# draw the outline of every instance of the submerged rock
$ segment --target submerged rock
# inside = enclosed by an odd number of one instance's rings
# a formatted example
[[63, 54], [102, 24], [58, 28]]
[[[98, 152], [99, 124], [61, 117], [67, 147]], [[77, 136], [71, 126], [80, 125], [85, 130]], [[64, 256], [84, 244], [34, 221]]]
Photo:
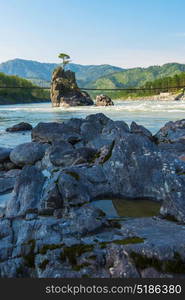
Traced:
[[65, 71], [60, 67], [55, 70], [54, 71], [52, 76], [51, 93], [51, 99], [53, 107], [68, 106], [86, 106], [92, 105], [94, 104], [89, 95], [85, 92], [80, 91], [78, 87], [76, 82], [75, 73], [69, 70]]
[[13, 132], [24, 131], [28, 131], [32, 130], [32, 125], [28, 123], [22, 122], [20, 123], [19, 123], [13, 126], [6, 129], [7, 132]]

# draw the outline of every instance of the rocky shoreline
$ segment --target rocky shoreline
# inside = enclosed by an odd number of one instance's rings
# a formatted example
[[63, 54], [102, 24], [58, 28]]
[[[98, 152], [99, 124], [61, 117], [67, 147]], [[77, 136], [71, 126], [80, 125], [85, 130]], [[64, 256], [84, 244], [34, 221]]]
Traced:
[[161, 93], [157, 95], [148, 96], [138, 97], [128, 97], [127, 100], [142, 100], [159, 101], [183, 101], [185, 100], [185, 96], [184, 91], [181, 91], [177, 93], [172, 93], [168, 92], [164, 93]]
[[[32, 142], [21, 144], [13, 149], [0, 148], [0, 277], [68, 278], [75, 277], [118, 278], [185, 277], [185, 120], [174, 122], [169, 122], [154, 136], [145, 128], [133, 122], [130, 127], [123, 121], [113, 121], [101, 113], [88, 116], [84, 119], [71, 119], [62, 123], [39, 123], [32, 131]], [[142, 199], [155, 201], [160, 204], [160, 211], [158, 215], [151, 217], [116, 219], [111, 219], [100, 209], [92, 206], [93, 201], [100, 199], [111, 199], [115, 197], [122, 199]], [[29, 124], [23, 124], [13, 128], [26, 128], [31, 130]]]

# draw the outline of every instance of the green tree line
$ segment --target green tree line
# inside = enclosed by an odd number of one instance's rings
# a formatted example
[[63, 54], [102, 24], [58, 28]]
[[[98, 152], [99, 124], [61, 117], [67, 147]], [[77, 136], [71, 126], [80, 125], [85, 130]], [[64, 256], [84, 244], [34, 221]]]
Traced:
[[[0, 88], [0, 104], [6, 104], [25, 103], [45, 101], [49, 100], [49, 91], [41, 89], [35, 89], [36, 85], [35, 86], [32, 82], [17, 76], [13, 76], [5, 75], [4, 73], [0, 73], [0, 87], [4, 88]], [[23, 89], [15, 88], [13, 87], [24, 87]], [[6, 88], [6, 87], [10, 87], [11, 88]]]
[[[134, 92], [129, 90], [125, 91], [106, 91], [106, 90], [101, 93], [105, 93], [113, 99], [127, 99], [128, 97], [132, 98], [150, 96], [156, 95], [161, 93], [162, 92], [168, 92], [177, 93], [181, 91], [181, 87], [185, 87], [185, 72], [183, 72], [183, 73], [170, 77], [163, 77], [152, 81], [148, 81], [143, 85], [135, 88], [141, 88], [147, 89]], [[96, 91], [98, 92], [91, 92], [91, 96], [94, 97], [101, 92]], [[130, 86], [131, 90], [135, 87], [131, 86], [133, 87]], [[173, 88], [171, 90], [171, 87], [175, 87]], [[126, 88], [129, 89], [129, 87]]]

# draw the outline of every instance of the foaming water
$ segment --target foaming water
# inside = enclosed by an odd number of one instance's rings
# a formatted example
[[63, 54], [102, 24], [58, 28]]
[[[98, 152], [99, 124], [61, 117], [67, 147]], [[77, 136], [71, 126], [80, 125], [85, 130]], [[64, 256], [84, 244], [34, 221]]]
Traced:
[[87, 115], [101, 112], [114, 120], [123, 120], [129, 124], [134, 121], [148, 128], [152, 133], [156, 133], [166, 122], [185, 118], [185, 101], [153, 101], [139, 100], [137, 101], [115, 101], [115, 106], [105, 107], [97, 107], [93, 106], [85, 107], [56, 108], [52, 108], [51, 103], [24, 104], [0, 106], [0, 146], [8, 146], [13, 147], [16, 145], [30, 140], [30, 133], [13, 133], [13, 134], [5, 132], [6, 128], [20, 122], [28, 122], [34, 126], [40, 122], [61, 122], [67, 119], [74, 118], [85, 118]]

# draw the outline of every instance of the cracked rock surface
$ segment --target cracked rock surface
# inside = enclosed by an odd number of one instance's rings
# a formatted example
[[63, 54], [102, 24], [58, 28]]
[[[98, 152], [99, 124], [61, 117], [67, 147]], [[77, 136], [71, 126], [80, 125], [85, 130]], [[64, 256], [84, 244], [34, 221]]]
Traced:
[[[20, 145], [12, 149], [0, 148], [0, 277], [51, 277], [55, 278], [74, 277], [122, 278], [157, 277], [185, 277], [185, 171], [185, 149], [183, 139], [185, 132], [184, 120], [167, 124], [154, 136], [145, 128], [133, 122], [130, 127], [123, 121], [113, 121], [103, 114], [95, 114], [82, 119], [73, 118], [63, 123], [39, 123], [32, 131], [32, 142]], [[92, 205], [93, 201], [100, 199], [112, 199], [115, 198], [133, 200], [143, 199], [155, 201], [161, 206], [159, 215], [153, 217], [112, 219], [100, 209]]]

